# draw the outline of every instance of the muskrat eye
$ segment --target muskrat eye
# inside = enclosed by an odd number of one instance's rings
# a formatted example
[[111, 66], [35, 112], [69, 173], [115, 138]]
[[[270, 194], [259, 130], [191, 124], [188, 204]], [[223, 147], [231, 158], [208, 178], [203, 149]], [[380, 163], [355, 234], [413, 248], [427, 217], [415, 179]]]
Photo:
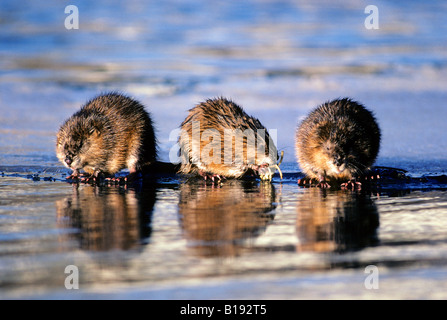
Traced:
[[77, 143], [75, 144], [74, 144], [68, 148], [67, 147], [67, 151], [71, 153], [75, 153], [79, 152], [80, 148], [81, 150], [82, 144]]

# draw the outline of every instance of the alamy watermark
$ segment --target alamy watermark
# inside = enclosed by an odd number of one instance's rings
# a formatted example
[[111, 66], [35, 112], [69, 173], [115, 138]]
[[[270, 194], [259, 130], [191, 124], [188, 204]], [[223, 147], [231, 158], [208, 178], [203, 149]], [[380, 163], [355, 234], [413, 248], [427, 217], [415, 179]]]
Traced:
[[373, 5], [369, 5], [365, 8], [364, 12], [365, 14], [369, 14], [365, 19], [364, 24], [365, 28], [369, 30], [374, 29], [379, 29], [379, 10], [377, 6]]
[[379, 289], [379, 270], [377, 266], [373, 265], [369, 265], [365, 267], [364, 273], [369, 275], [365, 277], [364, 284], [365, 288], [370, 290], [373, 289]]
[[[364, 13], [369, 15], [364, 19], [364, 24], [365, 28], [369, 30], [374, 29], [379, 29], [379, 10], [377, 6], [373, 5], [369, 5], [364, 8]], [[69, 15], [65, 18], [64, 25], [67, 30], [75, 29], [79, 29], [79, 10], [77, 6], [73, 5], [66, 5], [64, 12]]]
[[67, 30], [75, 29], [79, 29], [79, 11], [77, 6], [73, 5], [68, 5], [67, 7], [66, 5], [64, 12], [69, 15], [65, 18], [64, 25]]
[[75, 289], [79, 289], [79, 270], [77, 266], [73, 265], [67, 265], [65, 268], [64, 273], [69, 275], [65, 278], [64, 284], [66, 289], [69, 290]]

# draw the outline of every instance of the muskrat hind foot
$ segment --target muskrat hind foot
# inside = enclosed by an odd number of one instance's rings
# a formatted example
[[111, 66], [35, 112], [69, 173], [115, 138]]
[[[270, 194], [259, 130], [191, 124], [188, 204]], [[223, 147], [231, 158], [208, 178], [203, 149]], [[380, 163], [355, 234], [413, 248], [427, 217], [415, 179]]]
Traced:
[[343, 183], [340, 185], [341, 189], [346, 190], [356, 190], [354, 189], [360, 190], [362, 186], [362, 183], [357, 181], [354, 179], [351, 180], [347, 182]]
[[115, 185], [120, 184], [118, 185], [125, 184], [127, 181], [127, 177], [108, 177], [104, 179], [107, 184], [112, 185], [112, 184]]
[[312, 187], [313, 182], [314, 183], [313, 179], [309, 178], [301, 178], [303, 179], [298, 179], [298, 184], [299, 186], [308, 187]]
[[364, 179], [366, 181], [376, 181], [381, 179], [380, 175], [378, 173], [377, 175], [373, 175], [369, 176], [370, 175], [365, 176]]
[[324, 189], [328, 189], [332, 187], [331, 186], [327, 181], [323, 179], [319, 180], [311, 178], [301, 178], [303, 179], [298, 179], [298, 185], [300, 186], [309, 188], [310, 187], [316, 187]]
[[214, 183], [218, 183], [222, 181], [222, 180], [226, 180], [226, 177], [221, 175], [209, 173], [201, 170], [199, 172], [200, 177], [201, 175], [205, 181], [210, 181], [210, 180]]
[[320, 181], [316, 184], [316, 187], [324, 189], [328, 189], [332, 187], [324, 180], [322, 180]]

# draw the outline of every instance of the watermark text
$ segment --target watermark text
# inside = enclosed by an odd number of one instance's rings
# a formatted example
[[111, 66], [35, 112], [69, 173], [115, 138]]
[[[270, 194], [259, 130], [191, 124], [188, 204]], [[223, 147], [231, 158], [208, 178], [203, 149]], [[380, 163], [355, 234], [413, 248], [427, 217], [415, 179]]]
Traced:
[[369, 30], [374, 29], [379, 29], [379, 10], [377, 6], [373, 5], [369, 5], [365, 8], [364, 12], [365, 14], [369, 14], [365, 19], [364, 24], [365, 28]]
[[77, 266], [73, 265], [67, 265], [65, 268], [64, 273], [69, 275], [67, 276], [66, 276], [64, 284], [66, 289], [69, 290], [75, 289], [79, 289], [79, 271]]
[[64, 25], [67, 30], [75, 29], [79, 29], [79, 11], [77, 6], [73, 5], [69, 5], [65, 7], [65, 11], [64, 12], [69, 15], [65, 18]]

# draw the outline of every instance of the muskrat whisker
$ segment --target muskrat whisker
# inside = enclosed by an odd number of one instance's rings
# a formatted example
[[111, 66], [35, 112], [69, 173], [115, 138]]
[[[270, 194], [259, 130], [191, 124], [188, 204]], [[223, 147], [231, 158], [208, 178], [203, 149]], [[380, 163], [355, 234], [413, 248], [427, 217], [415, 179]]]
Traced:
[[[353, 168], [358, 173], [362, 173], [365, 171], [363, 170], [367, 168], [367, 166], [362, 164], [358, 162], [349, 162], [349, 166]], [[362, 167], [364, 168], [361, 168]]]
[[283, 175], [281, 170], [279, 166], [279, 164], [274, 166], [278, 171], [280, 176], [281, 181], [283, 179]]

